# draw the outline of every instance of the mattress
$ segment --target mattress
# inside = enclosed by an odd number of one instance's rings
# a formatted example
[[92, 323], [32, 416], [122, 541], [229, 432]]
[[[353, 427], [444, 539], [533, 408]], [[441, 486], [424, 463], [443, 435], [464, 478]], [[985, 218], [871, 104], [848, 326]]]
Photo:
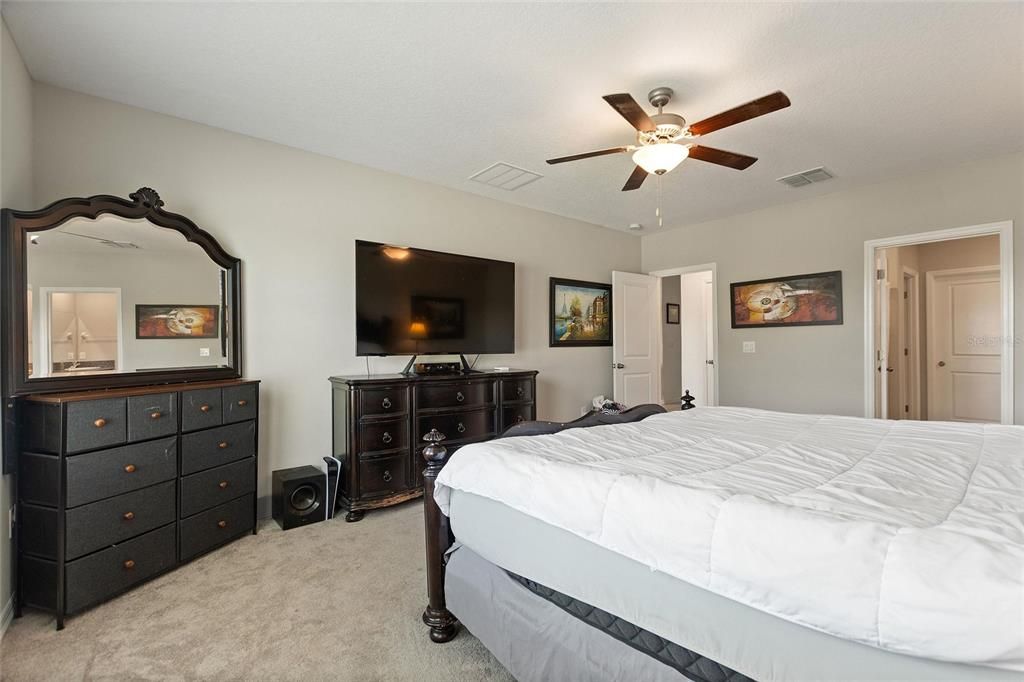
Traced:
[[553, 435], [503, 439], [461, 448], [439, 475], [434, 497], [447, 514], [455, 489], [487, 498], [674, 578], [797, 624], [877, 648], [938, 660], [1024, 671], [1022, 612], [1024, 581], [1024, 428], [1015, 426], [881, 421], [842, 417], [786, 414], [740, 408], [706, 408], [654, 416], [638, 423], [567, 430]]
[[[452, 528], [462, 548], [453, 553], [446, 579], [447, 607], [520, 679], [657, 679], [652, 676], [620, 674], [594, 658], [592, 640], [580, 632], [579, 627], [524, 599], [522, 603], [512, 604], [500, 594], [510, 594], [487, 568], [472, 561], [455, 571], [454, 563], [470, 551], [487, 564], [516, 574], [612, 614], [722, 666], [762, 682], [825, 680], [836, 682], [898, 680], [903, 681], [1020, 682], [1024, 675], [1007, 670], [934, 661], [885, 651], [806, 628], [686, 583], [489, 499], [455, 490], [451, 495]], [[538, 669], [531, 659], [564, 659], [575, 655], [592, 675], [530, 676]], [[628, 670], [647, 670], [646, 665], [616, 647]], [[519, 613], [540, 632], [526, 632], [515, 624]], [[467, 570], [477, 570], [490, 576], [467, 577]], [[484, 595], [475, 600], [465, 590]]]

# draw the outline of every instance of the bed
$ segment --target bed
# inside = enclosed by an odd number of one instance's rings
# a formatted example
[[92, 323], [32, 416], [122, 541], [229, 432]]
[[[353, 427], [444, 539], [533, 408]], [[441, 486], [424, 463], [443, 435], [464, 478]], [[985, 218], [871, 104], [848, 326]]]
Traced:
[[428, 604], [424, 617], [436, 642], [451, 639], [461, 620], [518, 679], [579, 679], [808, 680], [812, 679], [1001, 680], [1024, 679], [1024, 427], [888, 421], [779, 413], [740, 408], [706, 408], [669, 413], [647, 405], [615, 417], [595, 417], [566, 425], [523, 425], [500, 440], [462, 448], [449, 462], [437, 439], [425, 449]]

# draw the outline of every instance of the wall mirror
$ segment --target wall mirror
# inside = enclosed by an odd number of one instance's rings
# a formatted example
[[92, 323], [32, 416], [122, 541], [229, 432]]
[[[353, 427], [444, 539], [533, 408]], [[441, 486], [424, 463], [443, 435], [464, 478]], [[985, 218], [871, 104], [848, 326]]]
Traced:
[[61, 200], [37, 212], [3, 210], [4, 276], [5, 395], [227, 378], [240, 377], [239, 261], [225, 252], [214, 239], [185, 217], [164, 211], [157, 192], [144, 187], [125, 199], [108, 196]]

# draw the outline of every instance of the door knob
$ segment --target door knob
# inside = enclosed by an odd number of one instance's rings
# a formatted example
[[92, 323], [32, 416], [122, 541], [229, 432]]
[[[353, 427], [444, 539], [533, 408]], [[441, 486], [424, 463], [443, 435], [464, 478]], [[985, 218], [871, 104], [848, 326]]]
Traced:
[[708, 365], [712, 365], [712, 367], [715, 363], [714, 360], [708, 359], [710, 360], [706, 360], [706, 364]]
[[886, 369], [887, 374], [888, 373], [892, 373], [896, 370], [894, 368], [888, 367]]
[[946, 365], [947, 364], [943, 361], [940, 361], [937, 363], [939, 367], [945, 367]]
[[621, 363], [612, 363], [612, 368], [615, 369], [621, 369], [625, 368], [625, 365]]

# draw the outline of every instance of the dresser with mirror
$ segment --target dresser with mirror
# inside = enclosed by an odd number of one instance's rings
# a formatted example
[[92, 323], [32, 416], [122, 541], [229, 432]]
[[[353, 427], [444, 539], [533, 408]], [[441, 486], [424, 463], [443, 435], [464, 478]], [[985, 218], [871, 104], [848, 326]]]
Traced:
[[3, 472], [15, 475], [17, 502], [15, 582], [17, 610], [29, 607], [54, 612], [58, 630], [73, 615], [256, 530], [256, 496], [260, 382], [243, 378], [241, 363], [241, 262], [189, 218], [167, 211], [156, 191], [144, 187], [124, 198], [106, 195], [59, 200], [38, 211], [2, 210], [3, 271]]

